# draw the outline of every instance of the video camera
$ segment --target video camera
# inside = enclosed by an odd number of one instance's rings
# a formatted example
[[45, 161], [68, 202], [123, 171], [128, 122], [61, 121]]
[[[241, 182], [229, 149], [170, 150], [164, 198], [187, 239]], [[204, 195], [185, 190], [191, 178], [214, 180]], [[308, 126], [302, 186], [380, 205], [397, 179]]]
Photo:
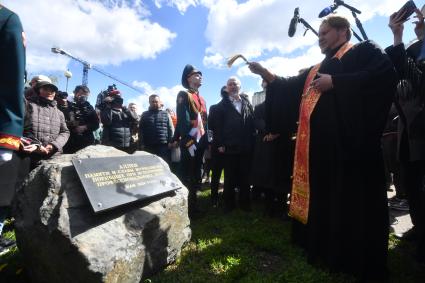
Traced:
[[102, 110], [103, 109], [107, 106], [109, 106], [113, 103], [117, 104], [121, 104], [123, 103], [123, 99], [121, 96], [120, 92], [117, 88], [115, 84], [113, 84], [108, 86], [107, 90], [102, 91], [98, 94], [96, 104], [96, 109]]
[[67, 92], [59, 91], [56, 93], [56, 97], [59, 99], [67, 99], [68, 95], [68, 94]]

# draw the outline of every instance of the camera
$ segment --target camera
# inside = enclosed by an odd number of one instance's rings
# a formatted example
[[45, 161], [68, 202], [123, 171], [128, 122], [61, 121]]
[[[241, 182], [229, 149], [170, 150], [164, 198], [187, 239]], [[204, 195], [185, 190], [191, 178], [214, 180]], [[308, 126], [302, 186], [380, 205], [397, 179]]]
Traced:
[[109, 106], [113, 102], [118, 104], [120, 101], [121, 105], [123, 103], [123, 99], [121, 97], [120, 92], [117, 88], [115, 84], [113, 84], [108, 86], [107, 90], [102, 91], [98, 94], [96, 104], [96, 109], [102, 110], [103, 109], [107, 106]]
[[59, 91], [56, 93], [56, 97], [60, 99], [67, 99], [68, 95], [68, 94], [67, 92]]

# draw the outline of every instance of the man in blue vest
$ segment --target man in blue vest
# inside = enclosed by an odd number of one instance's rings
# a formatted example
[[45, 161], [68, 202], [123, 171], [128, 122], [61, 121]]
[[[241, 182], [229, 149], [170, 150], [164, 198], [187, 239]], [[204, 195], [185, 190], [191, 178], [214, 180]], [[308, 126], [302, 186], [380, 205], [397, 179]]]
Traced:
[[140, 144], [141, 148], [150, 153], [157, 155], [169, 163], [171, 158], [170, 151], [168, 145], [172, 138], [173, 132], [173, 128], [171, 120], [167, 112], [161, 109], [161, 104], [160, 97], [155, 94], [149, 95], [149, 102], [150, 106], [149, 109], [142, 114], [139, 125], [139, 130]]

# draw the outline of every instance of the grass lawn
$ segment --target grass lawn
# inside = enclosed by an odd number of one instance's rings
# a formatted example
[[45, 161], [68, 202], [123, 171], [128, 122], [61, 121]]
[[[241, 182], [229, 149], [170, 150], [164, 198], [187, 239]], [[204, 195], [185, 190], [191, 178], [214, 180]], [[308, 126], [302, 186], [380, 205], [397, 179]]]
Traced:
[[[179, 260], [162, 272], [144, 281], [149, 282], [199, 282], [203, 283], [212, 282], [314, 282], [322, 283], [327, 282], [354, 282], [353, 278], [340, 274], [332, 274], [308, 264], [302, 250], [290, 245], [290, 223], [277, 219], [263, 216], [263, 209], [262, 204], [253, 205], [254, 211], [250, 213], [237, 210], [229, 214], [224, 214], [220, 208], [212, 208], [209, 203], [209, 192], [205, 191], [200, 194], [199, 203], [204, 212], [202, 216], [192, 221], [192, 240], [183, 250]], [[391, 235], [389, 255], [390, 282], [425, 282], [425, 266], [421, 266], [415, 263], [411, 257], [414, 248], [409, 244], [401, 242]], [[22, 266], [18, 248], [14, 248], [7, 253], [0, 256], [0, 282], [30, 282], [25, 273], [25, 268]], [[13, 238], [13, 231], [9, 231], [8, 236]]]

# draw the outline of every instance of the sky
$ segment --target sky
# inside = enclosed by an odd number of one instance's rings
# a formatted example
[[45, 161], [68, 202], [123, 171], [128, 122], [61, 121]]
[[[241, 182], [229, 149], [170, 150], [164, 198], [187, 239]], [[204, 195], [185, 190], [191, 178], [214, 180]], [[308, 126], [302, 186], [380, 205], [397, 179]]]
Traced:
[[[98, 93], [114, 83], [122, 93], [125, 103], [136, 102], [140, 112], [148, 109], [148, 95], [155, 93], [160, 96], [166, 107], [175, 108], [176, 95], [181, 89], [181, 75], [185, 64], [191, 64], [203, 72], [203, 84], [199, 91], [209, 106], [220, 101], [220, 90], [230, 76], [238, 76], [242, 83], [242, 91], [250, 95], [261, 89], [261, 79], [251, 73], [243, 61], [239, 60], [229, 69], [226, 64], [227, 59], [236, 54], [242, 54], [250, 61], [259, 62], [276, 74], [283, 76], [296, 75], [299, 70], [320, 62], [324, 58], [317, 45], [318, 38], [309, 30], [304, 37], [304, 27], [299, 23], [294, 37], [288, 37], [288, 28], [295, 8], [299, 7], [301, 17], [318, 31], [321, 19], [317, 17], [322, 9], [334, 3], [329, 0], [148, 0], [0, 0], [1, 4], [16, 12], [20, 16], [27, 38], [27, 70], [29, 77], [40, 74], [56, 77], [60, 90], [65, 90], [67, 82], [64, 72], [68, 70], [72, 73], [67, 90], [71, 95], [74, 87], [82, 82], [82, 64], [65, 56], [52, 53], [50, 48], [58, 47], [141, 90], [135, 91], [91, 69], [88, 76], [88, 85], [91, 91], [90, 102], [94, 103]], [[344, 2], [363, 12], [358, 16], [368, 37], [384, 48], [392, 44], [393, 37], [388, 25], [389, 16], [403, 5], [406, 1], [386, 0], [348, 0]], [[404, 43], [414, 39], [413, 25], [411, 20], [405, 24]], [[339, 15], [346, 16], [360, 35], [351, 13], [347, 8], [340, 6], [335, 13]], [[425, 2], [414, 1], [419, 8]]]

